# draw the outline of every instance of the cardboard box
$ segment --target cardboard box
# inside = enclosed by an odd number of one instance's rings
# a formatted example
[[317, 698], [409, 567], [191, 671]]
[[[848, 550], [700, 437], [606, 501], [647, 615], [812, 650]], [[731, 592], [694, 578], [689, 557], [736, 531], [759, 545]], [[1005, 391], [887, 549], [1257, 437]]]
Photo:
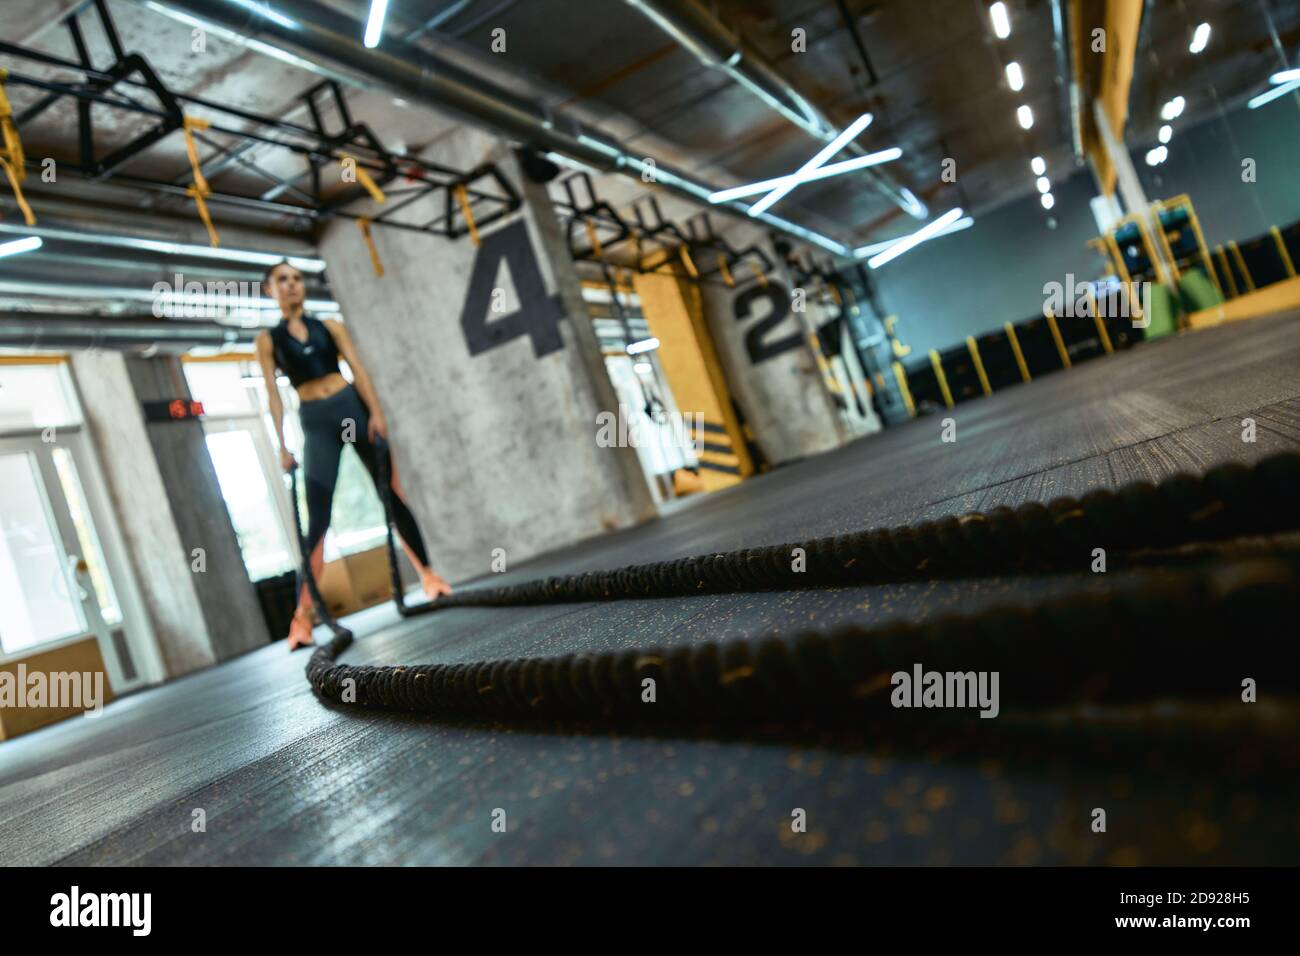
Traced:
[[391, 599], [392, 593], [386, 547], [379, 547], [340, 558], [325, 565], [317, 585], [330, 613], [337, 617], [364, 609]]
[[[72, 690], [66, 680], [52, 681], [51, 675], [86, 676], [77, 691], [88, 690], [102, 707], [114, 698], [97, 640], [93, 638], [87, 639], [0, 664], [0, 740], [11, 738], [49, 724], [78, 715], [91, 708], [84, 706], [89, 697], [83, 699], [83, 706], [48, 707], [54, 696], [51, 689], [57, 684], [63, 691]], [[47, 706], [34, 706], [38, 684], [44, 684], [43, 698]]]

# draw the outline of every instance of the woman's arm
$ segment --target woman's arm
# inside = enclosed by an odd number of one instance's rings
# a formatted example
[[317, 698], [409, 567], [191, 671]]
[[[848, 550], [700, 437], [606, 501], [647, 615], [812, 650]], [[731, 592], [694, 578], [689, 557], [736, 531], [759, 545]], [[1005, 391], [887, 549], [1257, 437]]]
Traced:
[[372, 438], [376, 435], [387, 438], [387, 424], [376, 392], [369, 374], [356, 351], [355, 347], [345, 326], [336, 320], [328, 319], [324, 323], [333, 338], [340, 353], [352, 371], [355, 385], [370, 414], [370, 424], [369, 429]]
[[286, 472], [293, 470], [297, 465], [296, 461], [285, 445], [283, 426], [283, 406], [276, 382], [277, 372], [270, 332], [262, 331], [256, 338], [256, 352], [268, 398], [268, 405], [279, 444], [279, 449], [282, 466]]

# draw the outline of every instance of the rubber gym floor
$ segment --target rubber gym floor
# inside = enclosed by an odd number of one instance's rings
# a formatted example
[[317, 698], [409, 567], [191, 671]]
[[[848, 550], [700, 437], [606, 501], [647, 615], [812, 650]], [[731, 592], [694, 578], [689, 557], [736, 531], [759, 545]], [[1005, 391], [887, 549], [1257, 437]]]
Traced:
[[[869, 727], [627, 728], [592, 724], [494, 725], [325, 705], [302, 676], [308, 653], [287, 654], [282, 643], [113, 703], [98, 720], [73, 719], [5, 744], [0, 751], [0, 862], [91, 864], [798, 864], [1267, 864], [1294, 863], [1300, 839], [1300, 724], [1294, 702], [1151, 704], [1112, 711], [1095, 707], [963, 724], [964, 731], [891, 733], [888, 724]], [[957, 441], [940, 442], [940, 415], [932, 415], [689, 503], [668, 516], [527, 562], [482, 585], [912, 522], [1204, 470], [1221, 462], [1251, 462], [1300, 445], [1300, 313], [1248, 321], [1151, 343], [956, 407]], [[853, 621], [918, 620], [1083, 590], [1119, 587], [1166, 571], [1156, 566], [1102, 573], [1080, 572], [512, 608], [454, 608], [402, 622], [389, 605], [350, 618], [359, 639], [343, 660], [354, 663], [450, 662], [744, 639]], [[1105, 834], [1088, 826], [1097, 807], [1108, 811]], [[1242, 441], [1243, 418], [1256, 421], [1256, 442]], [[1295, 623], [1281, 621], [1276, 639], [1294, 641]], [[806, 812], [807, 832], [792, 832], [792, 813]], [[191, 830], [196, 809], [206, 814], [206, 833]], [[505, 833], [491, 827], [495, 810], [505, 811]], [[1267, 546], [1295, 546], [1285, 534]]]

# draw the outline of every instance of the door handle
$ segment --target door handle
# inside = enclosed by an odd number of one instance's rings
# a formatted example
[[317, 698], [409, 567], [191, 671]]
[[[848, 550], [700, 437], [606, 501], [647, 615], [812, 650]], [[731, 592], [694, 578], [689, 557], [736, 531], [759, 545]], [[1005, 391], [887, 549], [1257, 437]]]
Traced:
[[85, 588], [81, 586], [80, 576], [89, 572], [89, 564], [80, 555], [70, 554], [68, 557], [68, 564], [79, 592], [79, 600], [84, 601], [88, 599], [89, 595]]

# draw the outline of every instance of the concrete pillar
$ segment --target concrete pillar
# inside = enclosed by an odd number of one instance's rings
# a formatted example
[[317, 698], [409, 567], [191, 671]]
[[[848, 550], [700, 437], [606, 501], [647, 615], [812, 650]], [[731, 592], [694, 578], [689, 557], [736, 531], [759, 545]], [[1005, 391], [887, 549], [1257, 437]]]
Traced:
[[[731, 389], [766, 460], [776, 465], [836, 448], [847, 436], [809, 339], [809, 331], [829, 319], [810, 290], [803, 298], [804, 313], [795, 312], [789, 280], [779, 265], [763, 277], [747, 270], [736, 273], [734, 289], [716, 281], [701, 285], [704, 314]], [[767, 243], [764, 248], [773, 263], [781, 262]]]
[[[190, 396], [177, 358], [141, 359], [108, 352], [75, 352], [70, 362], [84, 406], [88, 426], [125, 540], [126, 548], [155, 634], [168, 677], [174, 677], [265, 645], [270, 638], [249, 578], [198, 420], [146, 423], [142, 402]], [[196, 565], [195, 549], [202, 548], [202, 565]]]
[[[572, 263], [546, 188], [526, 180], [510, 147], [476, 130], [460, 128], [437, 142], [423, 157], [463, 170], [494, 161], [524, 200], [520, 211], [481, 230], [482, 244], [375, 226], [373, 235], [386, 275], [377, 277], [356, 226], [347, 220], [330, 224], [318, 246], [327, 263], [330, 286], [378, 392], [387, 419], [401, 481], [424, 532], [434, 567], [454, 581], [489, 571], [495, 548], [505, 549], [508, 564], [654, 515], [653, 497], [634, 447], [598, 447], [598, 413], [619, 410]], [[443, 210], [426, 200], [412, 216], [434, 218]]]

